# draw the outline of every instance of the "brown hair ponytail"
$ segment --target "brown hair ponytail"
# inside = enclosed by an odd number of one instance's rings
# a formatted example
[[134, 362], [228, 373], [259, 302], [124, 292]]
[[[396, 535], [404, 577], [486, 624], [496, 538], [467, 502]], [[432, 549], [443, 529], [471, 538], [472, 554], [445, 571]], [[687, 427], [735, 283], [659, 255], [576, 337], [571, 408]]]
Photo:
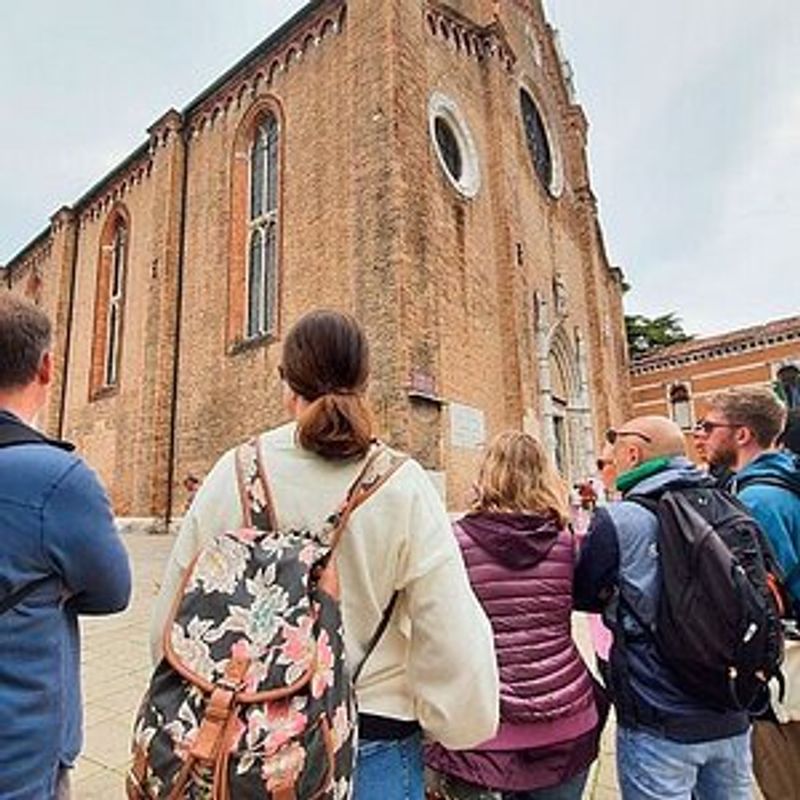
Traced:
[[369, 373], [369, 354], [367, 341], [362, 329], [353, 317], [333, 310], [317, 310], [304, 315], [290, 330], [284, 343], [282, 365], [284, 378], [292, 390], [310, 403], [297, 419], [297, 436], [301, 446], [330, 460], [341, 460], [362, 457], [368, 451], [372, 437], [372, 418], [364, 396]]

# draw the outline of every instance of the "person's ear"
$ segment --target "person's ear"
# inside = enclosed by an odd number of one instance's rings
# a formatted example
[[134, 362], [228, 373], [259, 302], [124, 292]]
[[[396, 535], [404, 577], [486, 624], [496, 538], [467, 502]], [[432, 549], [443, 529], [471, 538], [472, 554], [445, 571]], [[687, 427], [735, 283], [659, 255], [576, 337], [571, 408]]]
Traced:
[[45, 351], [42, 355], [36, 377], [39, 383], [44, 386], [48, 386], [53, 382], [54, 366], [54, 361], [52, 353], [49, 351]]
[[750, 429], [744, 426], [736, 427], [734, 436], [737, 446], [742, 447], [746, 446], [751, 442], [753, 437], [752, 432]]

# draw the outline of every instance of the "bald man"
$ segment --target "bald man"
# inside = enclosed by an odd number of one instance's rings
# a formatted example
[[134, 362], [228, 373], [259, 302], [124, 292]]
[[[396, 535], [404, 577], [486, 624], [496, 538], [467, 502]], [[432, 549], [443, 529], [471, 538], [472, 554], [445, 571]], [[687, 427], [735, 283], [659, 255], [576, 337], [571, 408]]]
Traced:
[[610, 657], [611, 685], [618, 719], [617, 742], [618, 779], [624, 800], [688, 800], [692, 795], [700, 800], [751, 800], [750, 723], [746, 712], [724, 712], [707, 706], [681, 689], [678, 680], [662, 659], [645, 626], [653, 625], [659, 598], [658, 523], [656, 515], [631, 499], [638, 496], [653, 498], [670, 487], [707, 484], [709, 479], [687, 459], [683, 434], [676, 424], [662, 416], [637, 417], [605, 434], [618, 475], [615, 483], [623, 499], [596, 510], [574, 572], [574, 606], [583, 611], [601, 612], [615, 635]]

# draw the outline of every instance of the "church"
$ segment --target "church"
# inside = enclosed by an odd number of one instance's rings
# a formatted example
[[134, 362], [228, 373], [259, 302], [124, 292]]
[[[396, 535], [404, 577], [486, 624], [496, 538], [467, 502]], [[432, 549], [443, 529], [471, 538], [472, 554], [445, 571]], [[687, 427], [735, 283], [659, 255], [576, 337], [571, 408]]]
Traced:
[[250, 435], [285, 420], [277, 371], [283, 334], [304, 311], [321, 305], [349, 310], [366, 326], [372, 350], [371, 402], [380, 436], [421, 460], [453, 509], [464, 507], [485, 440], [507, 428], [523, 428], [540, 435], [571, 482], [592, 472], [601, 431], [627, 411], [628, 377], [622, 306], [623, 278], [606, 255], [587, 163], [587, 119], [574, 97], [570, 70], [539, 0], [313, 0], [181, 109], [171, 108], [149, 126], [141, 146], [76, 200], [56, 211], [43, 231], [0, 271], [4, 289], [29, 295], [53, 316], [58, 375], [42, 427], [74, 442], [107, 483], [118, 515], [170, 519], [183, 511], [185, 476], [203, 476], [222, 452]]

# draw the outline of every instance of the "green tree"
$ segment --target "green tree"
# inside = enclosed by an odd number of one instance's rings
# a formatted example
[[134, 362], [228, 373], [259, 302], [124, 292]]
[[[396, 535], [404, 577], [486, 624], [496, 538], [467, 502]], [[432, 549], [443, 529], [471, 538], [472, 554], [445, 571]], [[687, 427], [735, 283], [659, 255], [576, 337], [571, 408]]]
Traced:
[[680, 319], [673, 311], [666, 314], [652, 318], [641, 315], [625, 315], [626, 334], [631, 359], [641, 358], [669, 345], [691, 340], [695, 336], [685, 333]]

